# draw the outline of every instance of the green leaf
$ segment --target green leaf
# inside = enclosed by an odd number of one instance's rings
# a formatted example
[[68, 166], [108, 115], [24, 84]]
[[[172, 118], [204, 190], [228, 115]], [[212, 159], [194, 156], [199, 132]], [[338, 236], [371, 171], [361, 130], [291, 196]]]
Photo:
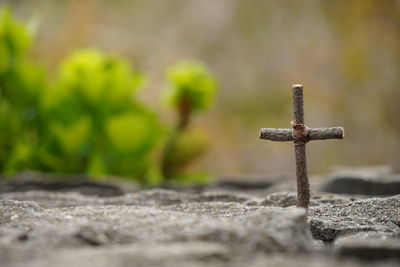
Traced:
[[79, 152], [85, 147], [89, 145], [91, 134], [91, 122], [90, 118], [84, 116], [74, 123], [70, 125], [64, 125], [58, 122], [52, 122], [50, 130], [54, 136], [65, 154], [74, 157], [78, 156]]
[[115, 116], [106, 122], [106, 132], [111, 144], [115, 150], [121, 153], [144, 153], [153, 147], [155, 142], [158, 138], [158, 126], [154, 115], [144, 112], [128, 112], [130, 113], [125, 113]]
[[182, 105], [186, 105], [190, 106], [190, 111], [203, 111], [209, 107], [213, 102], [216, 90], [216, 80], [204, 64], [198, 62], [186, 61], [178, 63], [167, 70], [167, 76], [169, 83], [167, 90], [166, 97], [167, 102], [176, 108], [180, 109]]
[[72, 95], [75, 102], [80, 103], [86, 110], [102, 113], [110, 113], [122, 111], [126, 107], [134, 102], [134, 93], [140, 86], [143, 80], [142, 75], [132, 70], [128, 62], [120, 58], [103, 54], [99, 51], [86, 49], [75, 52], [64, 61], [61, 66], [59, 82], [59, 87], [56, 98]]

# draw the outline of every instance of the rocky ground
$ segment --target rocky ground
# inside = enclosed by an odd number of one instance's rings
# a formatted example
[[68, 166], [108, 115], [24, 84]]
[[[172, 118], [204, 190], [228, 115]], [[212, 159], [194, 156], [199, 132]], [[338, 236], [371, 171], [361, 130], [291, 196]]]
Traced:
[[85, 180], [70, 179], [54, 180], [39, 174], [24, 174], [16, 180], [0, 180], [0, 265], [5, 267], [12, 266], [171, 266], [352, 266], [400, 266], [400, 175], [393, 174], [387, 166], [378, 168], [338, 169], [326, 178], [313, 181], [313, 193], [309, 212], [295, 207], [295, 177], [269, 177], [237, 181], [227, 180], [209, 186], [175, 189], [159, 188], [141, 191], [125, 183], [96, 183]]

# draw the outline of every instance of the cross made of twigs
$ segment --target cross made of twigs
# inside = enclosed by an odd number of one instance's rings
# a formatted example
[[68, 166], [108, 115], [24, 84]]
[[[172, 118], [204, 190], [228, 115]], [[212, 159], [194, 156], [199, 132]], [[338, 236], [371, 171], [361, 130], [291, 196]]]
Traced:
[[306, 151], [306, 142], [313, 140], [340, 139], [344, 139], [344, 129], [341, 127], [317, 128], [309, 128], [304, 125], [303, 91], [303, 85], [297, 84], [292, 86], [293, 94], [293, 101], [294, 119], [291, 123], [292, 125], [292, 129], [262, 128], [260, 131], [260, 138], [272, 141], [294, 141], [296, 164], [297, 190], [297, 206], [302, 207], [307, 209], [310, 198], [310, 189], [307, 172]]

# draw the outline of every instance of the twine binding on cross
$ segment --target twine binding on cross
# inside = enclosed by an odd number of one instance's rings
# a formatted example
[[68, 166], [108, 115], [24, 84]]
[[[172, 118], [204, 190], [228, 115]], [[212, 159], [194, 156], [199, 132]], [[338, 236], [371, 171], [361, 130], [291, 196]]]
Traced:
[[294, 141], [294, 145], [297, 146], [303, 145], [310, 141], [309, 136], [310, 128], [301, 123], [297, 123], [296, 121], [292, 121], [291, 124], [293, 128], [292, 135]]

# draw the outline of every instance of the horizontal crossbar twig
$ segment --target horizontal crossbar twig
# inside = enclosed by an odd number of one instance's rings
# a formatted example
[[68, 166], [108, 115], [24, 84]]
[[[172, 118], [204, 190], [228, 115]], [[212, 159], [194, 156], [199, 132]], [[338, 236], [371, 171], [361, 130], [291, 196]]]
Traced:
[[[340, 139], [344, 139], [344, 129], [341, 127], [327, 127], [325, 128], [310, 128], [308, 137], [310, 141], [315, 140]], [[260, 131], [260, 138], [263, 139], [273, 141], [294, 141], [292, 134], [293, 129], [271, 128], [262, 128]]]

